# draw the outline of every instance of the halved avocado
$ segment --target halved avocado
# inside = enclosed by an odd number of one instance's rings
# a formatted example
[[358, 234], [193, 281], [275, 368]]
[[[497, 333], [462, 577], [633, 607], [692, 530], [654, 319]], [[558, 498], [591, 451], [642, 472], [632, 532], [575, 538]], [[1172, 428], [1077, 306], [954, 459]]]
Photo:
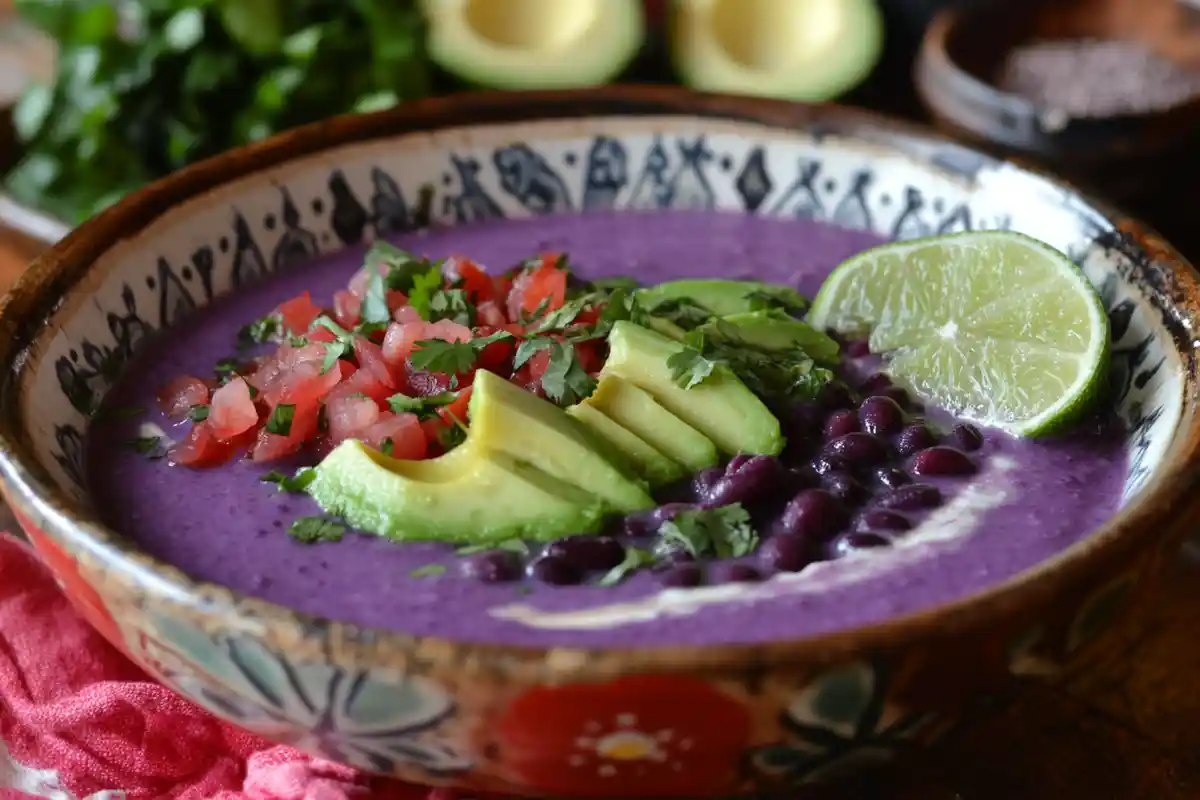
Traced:
[[426, 45], [431, 60], [446, 71], [474, 85], [507, 90], [567, 88], [606, 84], [618, 76], [634, 59], [644, 39], [645, 25], [641, 0], [421, 0], [421, 7], [428, 25]]
[[789, 100], [816, 102], [833, 99], [853, 88], [868, 76], [882, 54], [883, 19], [874, 0], [673, 0], [669, 34], [673, 61], [683, 83], [702, 91], [775, 97]]
[[651, 330], [626, 321], [615, 323], [609, 337], [610, 354], [601, 373], [601, 388], [606, 376], [619, 377], [650, 394], [658, 404], [713, 442], [720, 451], [728, 455], [743, 453], [775, 455], [781, 451], [785, 443], [778, 420], [757, 396], [732, 372], [720, 367], [701, 384], [685, 389], [674, 381], [667, 359], [683, 350], [683, 345]]

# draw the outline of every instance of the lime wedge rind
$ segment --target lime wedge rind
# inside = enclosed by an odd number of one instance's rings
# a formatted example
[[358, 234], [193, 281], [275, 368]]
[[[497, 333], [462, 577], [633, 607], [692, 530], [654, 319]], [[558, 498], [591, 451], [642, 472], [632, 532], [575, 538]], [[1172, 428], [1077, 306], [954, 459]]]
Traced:
[[815, 299], [807, 319], [814, 327], [854, 336], [869, 335], [872, 352], [884, 353], [887, 370], [897, 382], [924, 398], [964, 418], [1022, 436], [1041, 436], [1061, 430], [1089, 409], [1106, 386], [1110, 336], [1108, 318], [1098, 294], [1081, 270], [1061, 253], [1036, 239], [1010, 231], [976, 231], [889, 243], [853, 256], [833, 270]]

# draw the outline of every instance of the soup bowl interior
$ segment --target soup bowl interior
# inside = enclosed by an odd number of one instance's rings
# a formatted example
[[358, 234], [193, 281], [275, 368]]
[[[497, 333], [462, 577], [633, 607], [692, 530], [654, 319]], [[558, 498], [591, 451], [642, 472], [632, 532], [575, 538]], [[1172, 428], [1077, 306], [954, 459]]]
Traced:
[[[8, 374], [0, 423], [0, 466], [21, 525], [82, 613], [115, 644], [164, 683], [246, 728], [372, 771], [423, 781], [535, 794], [586, 795], [596, 779], [610, 779], [608, 796], [708, 796], [821, 779], [859, 761], [946, 732], [974, 700], [1021, 676], [1052, 673], [1095, 650], [1094, 635], [1154, 572], [1178, 538], [1192, 479], [1185, 466], [1196, 445], [1192, 332], [1198, 306], [1191, 268], [1155, 235], [1049, 179], [882, 119], [848, 110], [696, 96], [656, 88], [581, 93], [466, 97], [314, 125], [206, 162], [149, 187], [79, 229], [38, 261], [0, 309]], [[998, 227], [1027, 233], [1067, 253], [1099, 290], [1112, 325], [1112, 404], [1127, 429], [1128, 468], [1117, 518], [1077, 546], [1000, 586], [946, 607], [813, 640], [735, 647], [620, 649], [522, 648], [438, 640], [363, 628], [302, 614], [188, 578], [182, 570], [157, 562], [100, 522], [84, 475], [84, 437], [89, 417], [142, 344], [157, 336], [186, 333], [189, 317], [214, 299], [315, 257], [416, 228], [608, 210], [632, 213], [652, 209], [707, 209], [724, 213], [803, 217], [895, 238]]]

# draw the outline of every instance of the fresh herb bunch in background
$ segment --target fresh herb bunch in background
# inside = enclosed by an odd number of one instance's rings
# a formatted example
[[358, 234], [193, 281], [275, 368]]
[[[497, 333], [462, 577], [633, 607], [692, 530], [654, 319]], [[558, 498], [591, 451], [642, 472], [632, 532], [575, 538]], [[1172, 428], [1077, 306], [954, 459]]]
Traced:
[[346, 112], [372, 110], [429, 94], [431, 78], [425, 55], [423, 21], [413, 0], [16, 0], [21, 15], [56, 41], [59, 49], [54, 85], [31, 87], [14, 111], [14, 123], [26, 153], [6, 178], [8, 192], [71, 223], [86, 218], [142, 184], [192, 162], [295, 125]]

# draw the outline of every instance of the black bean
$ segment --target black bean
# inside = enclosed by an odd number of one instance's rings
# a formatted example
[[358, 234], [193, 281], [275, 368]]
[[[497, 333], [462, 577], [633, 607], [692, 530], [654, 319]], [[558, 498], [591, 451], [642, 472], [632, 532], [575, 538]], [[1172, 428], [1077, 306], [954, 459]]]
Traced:
[[852, 359], [862, 358], [871, 354], [868, 340], [852, 340], [845, 344], [843, 351], [846, 357]]
[[660, 579], [661, 583], [669, 587], [682, 588], [698, 587], [703, 581], [703, 572], [699, 565], [693, 564], [681, 564], [662, 573]]
[[757, 568], [749, 564], [741, 563], [733, 563], [725, 566], [721, 572], [720, 581], [733, 583], [742, 582], [756, 582], [762, 580], [763, 576], [761, 571]]
[[785, 535], [804, 537], [808, 539], [825, 539], [832, 535], [845, 524], [845, 513], [837, 499], [829, 492], [822, 489], [807, 489], [797, 494], [785, 507], [779, 519], [777, 527], [778, 532]]
[[580, 583], [583, 579], [584, 573], [569, 561], [559, 556], [545, 555], [530, 563], [527, 569], [529, 576], [542, 582], [554, 585], [571, 585]]
[[847, 434], [860, 431], [858, 416], [852, 410], [842, 409], [833, 412], [827, 418], [823, 427], [823, 435], [826, 441], [835, 439]]
[[903, 429], [897, 437], [895, 443], [896, 451], [903, 456], [911, 455], [919, 451], [936, 444], [937, 440], [932, 431], [925, 425], [921, 423], [914, 423]]
[[881, 393], [883, 390], [893, 385], [891, 379], [886, 375], [882, 373], [875, 373], [865, 379], [859, 387], [859, 391], [864, 395], [873, 395]]
[[792, 406], [781, 418], [782, 426], [789, 441], [805, 439], [820, 429], [824, 416], [822, 411], [815, 403], [800, 403]]
[[901, 407], [892, 398], [882, 395], [875, 395], [865, 399], [860, 406], [858, 414], [863, 430], [871, 434], [883, 436], [889, 436], [900, 431], [904, 424], [904, 413]]
[[968, 452], [977, 450], [983, 445], [983, 437], [981, 432], [976, 426], [966, 423], [961, 423], [956, 425], [952, 429], [952, 435], [961, 449]]
[[614, 537], [581, 534], [562, 538], [550, 543], [545, 550], [545, 556], [563, 558], [581, 571], [607, 570], [616, 566], [624, 561], [625, 549]]
[[863, 550], [891, 546], [891, 541], [885, 537], [872, 532], [854, 531], [840, 535], [833, 543], [830, 550], [834, 557], [842, 557]]
[[465, 576], [478, 580], [484, 583], [497, 583], [517, 580], [521, 576], [522, 568], [521, 558], [515, 553], [505, 550], [491, 550], [474, 555], [462, 560], [460, 569]]
[[967, 455], [960, 450], [952, 447], [939, 445], [922, 450], [914, 457], [911, 467], [913, 474], [921, 476], [959, 476], [971, 474], [976, 471], [976, 466]]
[[911, 478], [905, 470], [895, 467], [881, 467], [875, 471], [875, 477], [878, 483], [887, 488], [895, 488], [906, 484], [911, 483]]
[[751, 454], [740, 453], [733, 456], [726, 466], [725, 471], [726, 474], [738, 471], [744, 464], [752, 458]]
[[724, 476], [725, 470], [719, 467], [712, 467], [701, 470], [692, 477], [692, 495], [698, 502], [704, 498], [718, 480]]
[[815, 560], [812, 554], [812, 548], [808, 540], [801, 536], [787, 535], [775, 535], [766, 541], [759, 550], [759, 555], [762, 560], [776, 570], [791, 572], [798, 572]]
[[829, 381], [822, 386], [817, 395], [817, 405], [827, 411], [853, 407], [853, 397], [848, 387], [840, 381]]
[[891, 386], [883, 389], [879, 394], [890, 398], [898, 404], [903, 409], [909, 409], [916, 410], [922, 406], [918, 403], [914, 402], [912, 398], [906, 390], [898, 386]]
[[831, 455], [839, 456], [854, 467], [861, 467], [879, 464], [887, 459], [887, 450], [883, 442], [871, 434], [863, 432], [858, 432], [845, 435], [833, 440], [826, 445], [824, 452]]
[[675, 502], [677, 503], [666, 503], [653, 509], [630, 516], [639, 518], [644, 526], [644, 530], [648, 533], [655, 533], [661, 526], [665, 522], [672, 519], [680, 513], [696, 508], [692, 504]]
[[656, 568], [667, 568], [682, 564], [695, 562], [695, 558], [688, 551], [661, 541], [652, 549], [656, 562]]
[[709, 508], [714, 508], [740, 502], [749, 502], [769, 493], [779, 485], [782, 477], [782, 466], [778, 460], [771, 456], [759, 455], [748, 458], [740, 464], [738, 470], [727, 470], [726, 474], [714, 484], [707, 497], [702, 499], [702, 506]]
[[932, 508], [941, 504], [942, 498], [940, 490], [936, 487], [928, 484], [914, 483], [891, 490], [880, 497], [878, 502], [881, 507], [889, 509], [910, 510], [916, 510]]
[[912, 528], [911, 522], [903, 516], [895, 512], [881, 509], [866, 511], [860, 518], [860, 526], [869, 529], [895, 531], [906, 531]]
[[852, 468], [850, 464], [845, 458], [827, 453], [823, 453], [811, 462], [811, 469], [815, 474], [820, 476], [832, 471], [848, 471]]
[[828, 472], [822, 478], [822, 487], [843, 504], [852, 506], [857, 505], [865, 501], [869, 494], [865, 487], [852, 476], [844, 472]]

